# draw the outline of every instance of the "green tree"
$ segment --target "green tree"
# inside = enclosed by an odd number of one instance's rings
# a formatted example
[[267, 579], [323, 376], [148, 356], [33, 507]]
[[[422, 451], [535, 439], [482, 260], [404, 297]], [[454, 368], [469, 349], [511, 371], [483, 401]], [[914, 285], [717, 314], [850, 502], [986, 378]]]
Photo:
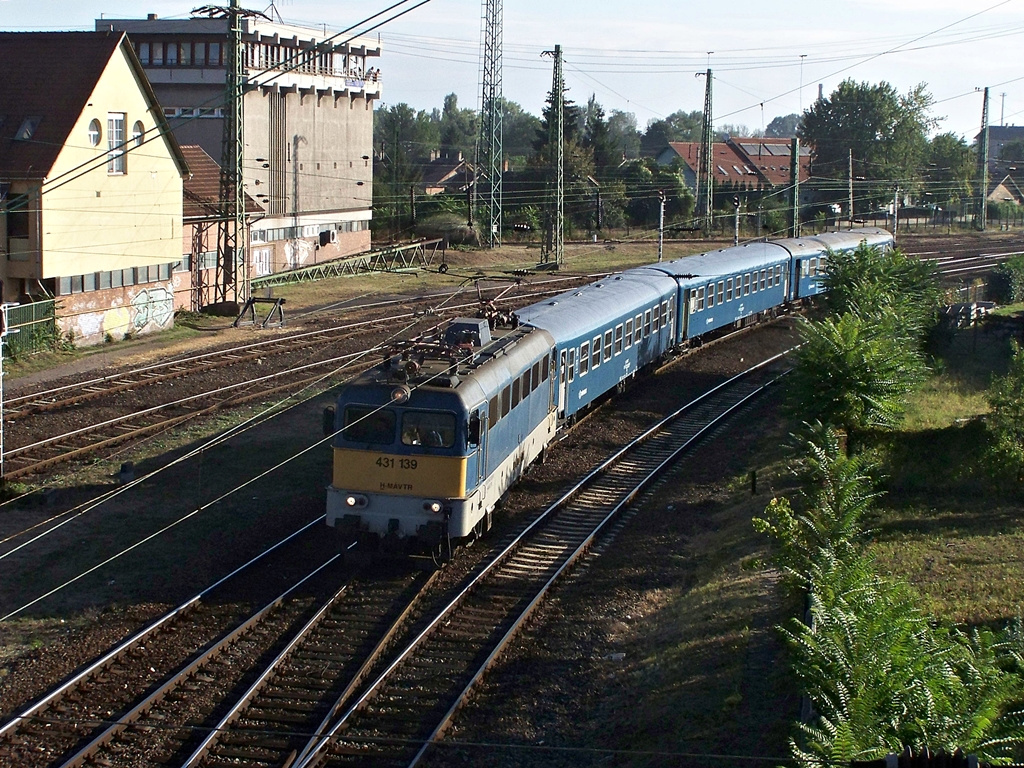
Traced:
[[457, 95], [452, 93], [445, 97], [440, 119], [439, 132], [439, 146], [442, 156], [454, 158], [460, 153], [471, 162], [474, 156], [478, 130], [478, 116], [476, 111], [472, 109], [459, 109]]
[[644, 157], [654, 157], [664, 149], [669, 142], [699, 141], [703, 122], [703, 113], [699, 110], [688, 112], [680, 110], [663, 119], [649, 121], [641, 139], [640, 153]]
[[619, 159], [636, 159], [640, 156], [641, 135], [639, 131], [635, 114], [613, 109], [608, 117], [608, 130], [611, 138], [619, 154]]
[[583, 130], [582, 145], [589, 150], [593, 159], [595, 175], [599, 180], [606, 180], [617, 169], [621, 161], [621, 154], [618, 150], [610, 133], [603, 109], [593, 94], [588, 102], [586, 121]]
[[786, 576], [787, 583], [797, 590], [813, 588], [813, 575], [816, 564], [824, 560], [852, 560], [858, 555], [863, 539], [863, 519], [877, 493], [872, 490], [869, 472], [875, 467], [863, 456], [847, 457], [842, 448], [840, 437], [833, 428], [819, 422], [808, 427], [808, 435], [804, 440], [804, 456], [791, 468], [799, 481], [798, 502], [795, 506], [785, 497], [773, 498], [762, 517], [753, 519], [755, 529], [774, 538], [777, 546], [773, 560]]
[[937, 283], [934, 263], [907, 256], [898, 249], [882, 250], [871, 247], [864, 243], [852, 251], [828, 253], [823, 282], [827, 290], [823, 304], [831, 314], [836, 316], [852, 312], [871, 322], [883, 309], [900, 316], [902, 321], [897, 327], [903, 338], [923, 340], [935, 323], [937, 308], [940, 304], [940, 291]]
[[976, 169], [976, 160], [973, 148], [961, 137], [951, 132], [946, 132], [933, 137], [929, 144], [928, 163], [925, 179], [925, 188], [931, 201], [948, 207], [972, 196], [972, 182]]
[[869, 430], [892, 430], [901, 422], [908, 394], [925, 378], [926, 366], [915, 341], [907, 339], [898, 315], [880, 309], [878, 320], [867, 320], [851, 312], [817, 322], [800, 320], [800, 332], [804, 343], [796, 354], [795, 368], [790, 378], [790, 409], [806, 418], [819, 421], [845, 431], [847, 435], [847, 450], [852, 453], [863, 433]]
[[512, 167], [517, 168], [524, 166], [528, 157], [533, 154], [533, 142], [540, 127], [540, 119], [526, 111], [516, 102], [505, 100], [503, 104], [502, 130], [503, 134], [502, 142], [504, 156], [508, 158]]
[[774, 118], [769, 123], [765, 130], [765, 137], [784, 138], [791, 138], [797, 136], [801, 122], [801, 116], [795, 113], [793, 113], [783, 116], [778, 116]]
[[[934, 100], [922, 83], [901, 96], [887, 81], [878, 84], [860, 83], [847, 79], [829, 97], [818, 100], [803, 114], [798, 136], [812, 147], [812, 171], [815, 176], [846, 181], [848, 173], [848, 152], [852, 150], [855, 176], [867, 179], [869, 183], [867, 193], [875, 204], [892, 199], [893, 185], [898, 183], [907, 190], [921, 178], [921, 170], [928, 152], [928, 134], [937, 121], [928, 114]], [[841, 200], [845, 194], [845, 186], [834, 185], [834, 200]]]
[[1018, 481], [1024, 478], [1024, 351], [1014, 339], [1009, 368], [1007, 375], [994, 378], [988, 392], [988, 399], [991, 409], [986, 421], [987, 428], [993, 440], [993, 456], [997, 466], [1012, 473]]

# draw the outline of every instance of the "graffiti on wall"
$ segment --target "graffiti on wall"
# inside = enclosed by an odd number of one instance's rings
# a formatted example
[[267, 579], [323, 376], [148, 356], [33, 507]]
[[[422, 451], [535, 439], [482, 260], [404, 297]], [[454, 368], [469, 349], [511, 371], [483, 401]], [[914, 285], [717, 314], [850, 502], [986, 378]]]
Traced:
[[173, 293], [168, 289], [160, 287], [141, 290], [131, 301], [131, 306], [133, 311], [132, 324], [135, 331], [142, 331], [152, 324], [158, 328], [166, 328], [171, 322], [174, 314]]

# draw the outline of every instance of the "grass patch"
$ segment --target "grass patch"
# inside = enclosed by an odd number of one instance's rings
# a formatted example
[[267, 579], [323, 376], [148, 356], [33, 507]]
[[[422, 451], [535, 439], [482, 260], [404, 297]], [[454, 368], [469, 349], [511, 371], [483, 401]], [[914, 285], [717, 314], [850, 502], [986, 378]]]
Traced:
[[1021, 524], [1023, 489], [991, 475], [987, 458], [988, 437], [983, 418], [989, 409], [986, 394], [992, 376], [1005, 372], [1009, 356], [1009, 341], [998, 336], [968, 330], [959, 332], [938, 362], [934, 375], [910, 401], [903, 430], [884, 439], [878, 450], [886, 475], [880, 487], [884, 492], [868, 525], [875, 535], [869, 550], [876, 557], [879, 571], [910, 582], [922, 593], [922, 609], [938, 619], [973, 625], [999, 625], [1022, 611], [1019, 585], [1024, 579], [1024, 528]]

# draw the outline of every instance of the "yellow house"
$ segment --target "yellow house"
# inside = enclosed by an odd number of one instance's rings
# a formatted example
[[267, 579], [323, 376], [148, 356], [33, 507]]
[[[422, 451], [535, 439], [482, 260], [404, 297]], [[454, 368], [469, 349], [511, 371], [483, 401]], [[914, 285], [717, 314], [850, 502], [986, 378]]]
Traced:
[[173, 325], [172, 275], [181, 263], [183, 179], [189, 170], [135, 53], [124, 33], [0, 33], [0, 178], [0, 270], [4, 302], [56, 298], [58, 326], [78, 343], [92, 343], [159, 330]]

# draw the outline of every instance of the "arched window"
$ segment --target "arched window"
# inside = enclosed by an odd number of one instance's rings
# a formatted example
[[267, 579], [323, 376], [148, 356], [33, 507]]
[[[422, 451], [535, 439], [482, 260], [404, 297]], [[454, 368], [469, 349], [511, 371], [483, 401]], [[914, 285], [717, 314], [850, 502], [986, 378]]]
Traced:
[[133, 126], [132, 133], [132, 140], [133, 146], [138, 147], [142, 145], [145, 131], [142, 121], [136, 121]]
[[101, 122], [97, 119], [93, 119], [90, 123], [88, 129], [88, 137], [90, 145], [94, 147], [99, 145], [101, 138]]

